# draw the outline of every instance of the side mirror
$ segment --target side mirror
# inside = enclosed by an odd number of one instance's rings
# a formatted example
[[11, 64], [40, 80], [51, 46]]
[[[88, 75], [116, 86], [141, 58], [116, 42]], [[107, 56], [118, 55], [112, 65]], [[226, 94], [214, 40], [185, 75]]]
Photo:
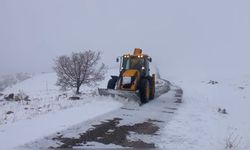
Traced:
[[119, 57], [117, 57], [116, 60], [116, 62], [119, 62]]
[[150, 57], [147, 59], [151, 62], [152, 62], [152, 58]]

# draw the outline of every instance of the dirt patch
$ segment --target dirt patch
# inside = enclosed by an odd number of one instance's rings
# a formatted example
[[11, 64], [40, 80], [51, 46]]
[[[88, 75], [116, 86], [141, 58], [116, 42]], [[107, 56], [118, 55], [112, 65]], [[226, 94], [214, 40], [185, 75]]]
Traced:
[[121, 107], [121, 109], [126, 110], [135, 110], [137, 109], [129, 108]]
[[70, 99], [68, 100], [80, 100], [80, 97], [78, 96], [73, 96], [68, 98]]
[[8, 111], [6, 114], [8, 115], [14, 113], [13, 111]]
[[173, 114], [174, 112], [167, 111], [163, 111], [161, 112], [166, 113]]
[[141, 134], [154, 135], [159, 129], [160, 128], [151, 122], [153, 121], [149, 121], [132, 125], [126, 125], [118, 126], [120, 122], [121, 118], [113, 118], [115, 119], [105, 121], [100, 124], [96, 125], [93, 125], [94, 129], [93, 128], [89, 130], [84, 133], [78, 134], [81, 136], [78, 138], [70, 138], [64, 137], [60, 135], [52, 139], [59, 141], [64, 144], [56, 148], [72, 148], [75, 146], [79, 146], [86, 145], [88, 141], [89, 142], [96, 142], [104, 144], [112, 144], [119, 145], [123, 147], [140, 148], [155, 148], [155, 144], [153, 143], [147, 143], [141, 140], [133, 141], [132, 141], [126, 138], [132, 132], [137, 134]]
[[173, 110], [177, 110], [177, 108], [167, 107], [163, 107], [166, 109]]
[[160, 123], [164, 123], [164, 121], [152, 119], [148, 119], [148, 122], [155, 122]]
[[182, 103], [183, 90], [182, 89], [179, 89], [175, 90], [176, 92], [175, 96], [177, 100], [176, 99], [175, 103]]
[[178, 89], [174, 91], [176, 91], [175, 97], [181, 97], [183, 94], [183, 90], [182, 89]]
[[124, 114], [121, 116], [132, 117], [134, 115]]

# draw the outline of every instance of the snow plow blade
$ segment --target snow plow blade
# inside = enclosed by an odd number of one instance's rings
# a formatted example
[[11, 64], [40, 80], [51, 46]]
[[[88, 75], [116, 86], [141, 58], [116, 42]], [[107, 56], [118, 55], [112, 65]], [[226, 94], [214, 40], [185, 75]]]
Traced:
[[104, 96], [110, 96], [115, 97], [117, 96], [130, 100], [138, 101], [140, 104], [140, 98], [138, 94], [139, 93], [137, 93], [130, 91], [115, 90], [111, 89], [99, 89], [101, 88], [98, 89], [99, 95]]
[[[130, 91], [116, 90], [110, 89], [98, 88], [98, 91], [99, 95], [104, 96], [111, 96], [115, 98], [118, 97], [124, 98], [130, 100], [128, 101], [132, 100], [138, 102], [140, 105], [141, 103], [141, 102], [140, 98], [139, 93]], [[157, 98], [163, 94], [168, 92], [170, 89], [171, 83], [169, 81], [162, 79], [157, 79], [155, 93], [155, 98]]]

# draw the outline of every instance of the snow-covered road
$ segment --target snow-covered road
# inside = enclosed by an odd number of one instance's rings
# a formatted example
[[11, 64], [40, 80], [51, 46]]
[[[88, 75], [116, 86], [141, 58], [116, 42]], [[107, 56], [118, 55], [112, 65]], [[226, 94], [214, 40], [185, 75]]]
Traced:
[[110, 148], [125, 147], [148, 148], [152, 148], [157, 147], [161, 142], [161, 133], [166, 125], [166, 123], [170, 121], [173, 115], [177, 110], [179, 105], [178, 100], [182, 97], [182, 93], [180, 89], [173, 86], [169, 92], [150, 102], [142, 106], [132, 102], [125, 103], [121, 108], [113, 111], [109, 113], [76, 125], [67, 129], [68, 130], [61, 131], [51, 135], [45, 138], [34, 141], [23, 146], [23, 147], [27, 148], [101, 148], [106, 147]]
[[[158, 139], [166, 124], [177, 110], [178, 102], [182, 96], [182, 91], [176, 87], [172, 86], [169, 81], [157, 79], [156, 90], [156, 99], [142, 106], [135, 102], [128, 101], [122, 98], [117, 100], [110, 97], [100, 97], [95, 94], [95, 88], [84, 87], [84, 94], [80, 95], [80, 100], [68, 100], [74, 94], [71, 92], [62, 92], [55, 86], [56, 78], [55, 73], [46, 73], [44, 74], [39, 74], [27, 80], [5, 90], [4, 94], [23, 94], [29, 96], [29, 101], [13, 101], [5, 100], [3, 95], [0, 98], [0, 141], [1, 148], [8, 149], [12, 149], [16, 147], [21, 147], [25, 148], [29, 147], [33, 149], [39, 148], [58, 147], [90, 147], [99, 148], [133, 147], [156, 147], [159, 143]], [[84, 134], [86, 131], [87, 135], [82, 135], [89, 140], [75, 142], [71, 137], [76, 137], [80, 134]], [[110, 78], [107, 74], [107, 79], [101, 83], [102, 88], [106, 86], [106, 81]], [[104, 138], [103, 141], [99, 139], [106, 134], [112, 135]], [[70, 145], [68, 142], [76, 143]], [[60, 138], [67, 138], [66, 141]], [[94, 126], [99, 124], [99, 128]]]

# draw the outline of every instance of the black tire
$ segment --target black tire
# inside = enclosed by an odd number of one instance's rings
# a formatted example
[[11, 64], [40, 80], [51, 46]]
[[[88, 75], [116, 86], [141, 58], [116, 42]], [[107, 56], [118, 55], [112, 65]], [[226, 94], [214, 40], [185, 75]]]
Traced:
[[155, 85], [154, 81], [152, 77], [150, 77], [150, 94], [149, 99], [152, 100], [154, 99], [155, 95]]
[[150, 84], [148, 79], [141, 79], [139, 93], [140, 93], [140, 97], [141, 103], [145, 103], [149, 101], [150, 91]]
[[117, 81], [118, 80], [113, 78], [108, 81], [107, 89], [115, 89], [116, 83]]

